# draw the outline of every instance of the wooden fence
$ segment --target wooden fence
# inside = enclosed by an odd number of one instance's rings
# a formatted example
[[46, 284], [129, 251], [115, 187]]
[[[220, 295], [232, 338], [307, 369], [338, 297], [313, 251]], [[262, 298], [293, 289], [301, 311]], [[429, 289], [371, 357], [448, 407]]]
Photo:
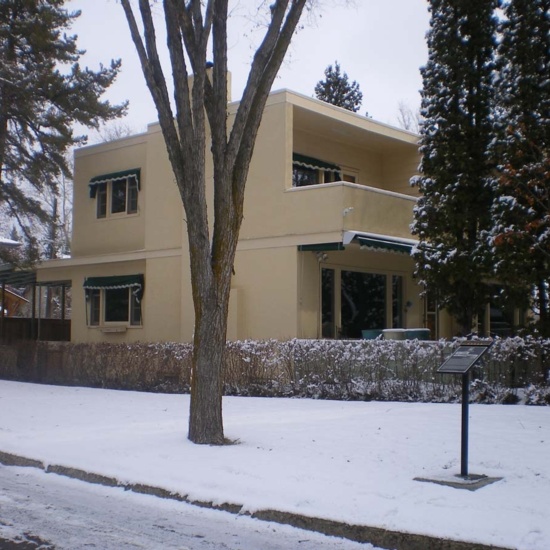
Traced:
[[22, 340], [61, 341], [70, 341], [71, 335], [71, 323], [70, 319], [40, 319], [9, 317], [0, 317], [0, 341], [5, 342], [13, 342]]

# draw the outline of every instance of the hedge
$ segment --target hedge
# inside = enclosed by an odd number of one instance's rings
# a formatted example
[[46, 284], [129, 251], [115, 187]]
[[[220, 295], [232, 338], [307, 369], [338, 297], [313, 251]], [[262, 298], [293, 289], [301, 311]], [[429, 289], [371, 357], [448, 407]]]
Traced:
[[[224, 391], [226, 395], [280, 397], [305, 397], [321, 399], [441, 402], [455, 402], [461, 400], [461, 376], [437, 374], [437, 368], [463, 340], [433, 342], [378, 340], [294, 340], [245, 341], [228, 342], [224, 372]], [[184, 343], [82, 344], [26, 341], [0, 347], [0, 378], [41, 383], [172, 393], [190, 391], [192, 346]], [[474, 369], [471, 386], [471, 401], [486, 403], [509, 403], [522, 402], [535, 405], [550, 405], [550, 395], [547, 376], [550, 356], [550, 339], [516, 338], [496, 339], [481, 367]]]

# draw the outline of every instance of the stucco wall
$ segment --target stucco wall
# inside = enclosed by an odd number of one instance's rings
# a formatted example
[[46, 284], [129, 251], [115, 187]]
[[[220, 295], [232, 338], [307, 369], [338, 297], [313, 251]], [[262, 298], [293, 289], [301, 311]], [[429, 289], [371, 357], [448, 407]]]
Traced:
[[297, 252], [295, 247], [275, 247], [270, 248], [240, 251], [237, 255], [232, 289], [237, 289], [239, 300], [239, 320], [242, 330], [238, 335], [238, 339], [265, 339], [269, 338], [286, 339], [297, 335], [298, 310], [297, 303]]
[[[138, 250], [143, 249], [145, 241], [145, 212], [146, 204], [144, 197], [148, 184], [146, 160], [147, 144], [145, 134], [79, 150], [75, 154], [75, 176], [73, 196], [73, 229], [71, 247], [73, 257]], [[141, 190], [138, 196], [138, 213], [129, 215], [125, 213], [100, 219], [96, 215], [96, 199], [90, 197], [89, 184], [91, 178], [101, 175], [141, 167]]]
[[180, 248], [182, 244], [184, 227], [184, 212], [181, 199], [167, 154], [164, 140], [158, 124], [150, 125], [147, 137], [147, 150], [143, 160], [146, 166], [147, 186], [144, 191], [144, 198], [146, 206], [145, 218], [146, 232], [144, 247], [148, 250], [163, 250]]
[[182, 312], [182, 284], [181, 255], [148, 259], [145, 274], [145, 285], [143, 319], [144, 341], [181, 341], [180, 319]]

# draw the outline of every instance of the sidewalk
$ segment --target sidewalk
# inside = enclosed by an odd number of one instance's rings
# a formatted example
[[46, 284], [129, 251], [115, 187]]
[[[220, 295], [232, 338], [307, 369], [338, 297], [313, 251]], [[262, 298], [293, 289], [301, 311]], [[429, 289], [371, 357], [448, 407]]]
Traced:
[[550, 407], [471, 405], [469, 472], [504, 479], [473, 492], [414, 480], [415, 476], [453, 479], [460, 470], [460, 405], [345, 402], [280, 399], [224, 398], [225, 434], [238, 444], [221, 447], [195, 446], [186, 439], [189, 396], [46, 386], [0, 381], [0, 462], [17, 464], [20, 456], [37, 461], [34, 466], [96, 482], [126, 486], [132, 490], [178, 499], [369, 542], [381, 547], [414, 549], [495, 547], [546, 550], [550, 545]]

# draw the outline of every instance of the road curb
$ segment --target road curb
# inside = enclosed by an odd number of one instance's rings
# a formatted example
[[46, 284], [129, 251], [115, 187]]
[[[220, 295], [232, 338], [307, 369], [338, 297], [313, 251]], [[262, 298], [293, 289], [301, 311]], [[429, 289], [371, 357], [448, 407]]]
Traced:
[[356, 525], [281, 511], [268, 509], [251, 512], [243, 511], [242, 505], [231, 503], [218, 504], [208, 501], [200, 501], [191, 499], [187, 496], [158, 487], [137, 483], [124, 483], [116, 478], [61, 465], [47, 465], [42, 461], [0, 451], [0, 463], [9, 466], [34, 467], [48, 473], [56, 474], [90, 483], [122, 488], [140, 494], [147, 494], [161, 498], [174, 500], [205, 508], [224, 511], [234, 514], [249, 516], [256, 519], [283, 524], [332, 536], [336, 536], [363, 543], [370, 543], [378, 547], [390, 550], [511, 550], [508, 548], [440, 538], [424, 535], [390, 530], [362, 525]]

